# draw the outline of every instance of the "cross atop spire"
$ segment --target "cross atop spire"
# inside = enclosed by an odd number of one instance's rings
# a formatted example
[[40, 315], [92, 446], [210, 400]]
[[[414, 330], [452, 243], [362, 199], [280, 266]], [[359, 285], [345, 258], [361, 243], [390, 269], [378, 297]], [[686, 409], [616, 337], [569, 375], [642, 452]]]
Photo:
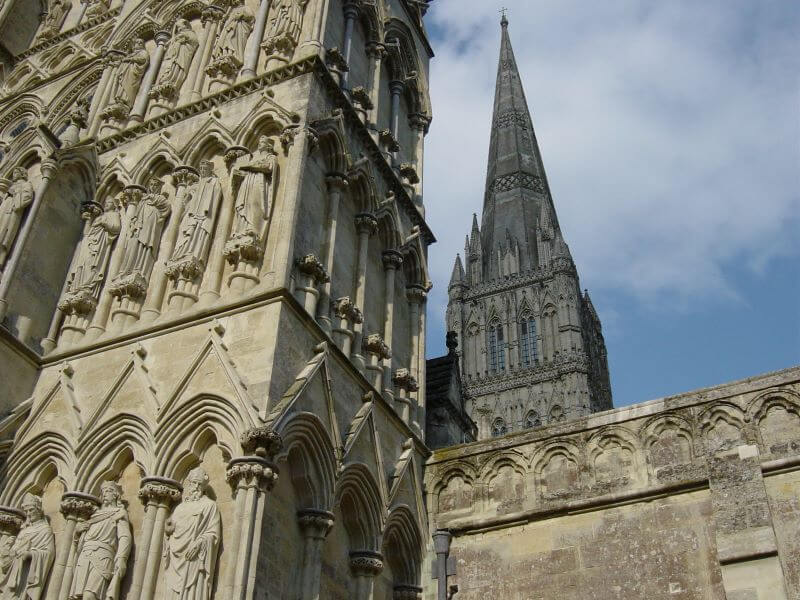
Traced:
[[508, 9], [506, 7], [502, 7], [499, 12], [500, 12], [502, 16], [501, 19], [500, 23], [502, 27], [506, 27], [508, 25], [507, 14], [506, 14]]

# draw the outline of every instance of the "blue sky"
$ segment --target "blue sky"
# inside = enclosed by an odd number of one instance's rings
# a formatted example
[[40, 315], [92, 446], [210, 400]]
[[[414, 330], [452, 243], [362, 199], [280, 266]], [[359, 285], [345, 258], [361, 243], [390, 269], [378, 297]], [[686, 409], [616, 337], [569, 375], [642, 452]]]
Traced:
[[800, 364], [800, 3], [793, 1], [662, 1], [611, 0], [599, 4], [576, 0], [504, 0], [434, 0], [426, 20], [435, 53], [430, 74], [434, 118], [426, 144], [425, 195], [427, 217], [439, 241], [431, 247], [429, 260], [435, 283], [428, 304], [428, 355], [444, 354], [444, 311], [452, 263], [470, 226], [472, 213], [481, 211], [500, 30], [498, 9], [503, 5], [509, 8], [510, 33], [562, 229], [604, 325], [616, 407]]

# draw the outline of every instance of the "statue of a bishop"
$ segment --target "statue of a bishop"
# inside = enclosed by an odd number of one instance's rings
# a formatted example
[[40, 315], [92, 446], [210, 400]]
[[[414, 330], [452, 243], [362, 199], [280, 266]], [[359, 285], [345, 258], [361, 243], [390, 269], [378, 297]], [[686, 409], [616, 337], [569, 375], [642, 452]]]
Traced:
[[8, 560], [0, 560], [3, 570], [0, 574], [3, 600], [40, 600], [54, 559], [55, 549], [54, 535], [50, 525], [42, 510], [41, 497], [26, 492], [22, 502], [22, 508], [26, 516], [25, 522], [10, 549]]
[[32, 185], [28, 180], [27, 170], [19, 166], [12, 170], [12, 183], [5, 197], [0, 204], [0, 269], [1, 271], [9, 254], [22, 221], [22, 217], [25, 210], [32, 202], [34, 197], [34, 190]]

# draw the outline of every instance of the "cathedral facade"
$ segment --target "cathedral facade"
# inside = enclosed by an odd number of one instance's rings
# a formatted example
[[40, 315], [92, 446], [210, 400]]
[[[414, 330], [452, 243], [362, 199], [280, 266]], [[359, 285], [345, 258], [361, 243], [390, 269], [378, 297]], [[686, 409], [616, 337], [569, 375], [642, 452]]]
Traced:
[[467, 411], [477, 424], [480, 439], [570, 419], [611, 408], [611, 393], [606, 352], [600, 321], [587, 292], [581, 293], [577, 270], [560, 228], [508, 32], [508, 20], [503, 19], [481, 226], [474, 215], [471, 233], [466, 237], [463, 260], [457, 256], [448, 288], [447, 327], [461, 338], [460, 363]]

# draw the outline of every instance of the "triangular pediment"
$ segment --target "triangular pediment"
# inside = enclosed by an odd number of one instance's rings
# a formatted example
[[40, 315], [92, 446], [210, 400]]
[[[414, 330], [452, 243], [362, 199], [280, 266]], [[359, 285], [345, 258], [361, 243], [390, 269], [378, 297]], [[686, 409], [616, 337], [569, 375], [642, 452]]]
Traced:
[[372, 401], [366, 401], [358, 412], [352, 423], [345, 440], [343, 461], [346, 465], [352, 463], [360, 463], [366, 466], [379, 484], [381, 495], [384, 499], [388, 497], [388, 491], [384, 471], [383, 460], [381, 454]]
[[418, 476], [418, 468], [413, 451], [413, 440], [409, 439], [405, 446], [404, 452], [400, 456], [390, 483], [389, 502], [390, 509], [395, 506], [406, 505], [416, 512], [417, 522], [421, 524], [425, 524], [426, 518], [422, 492], [422, 483]]
[[39, 402], [34, 400], [30, 414], [17, 433], [15, 443], [20, 446], [25, 440], [32, 439], [38, 435], [46, 432], [57, 431], [71, 439], [76, 439], [80, 434], [83, 428], [83, 422], [79, 402], [72, 383], [73, 367], [68, 363], [63, 363], [59, 368], [59, 375], [57, 380]]

